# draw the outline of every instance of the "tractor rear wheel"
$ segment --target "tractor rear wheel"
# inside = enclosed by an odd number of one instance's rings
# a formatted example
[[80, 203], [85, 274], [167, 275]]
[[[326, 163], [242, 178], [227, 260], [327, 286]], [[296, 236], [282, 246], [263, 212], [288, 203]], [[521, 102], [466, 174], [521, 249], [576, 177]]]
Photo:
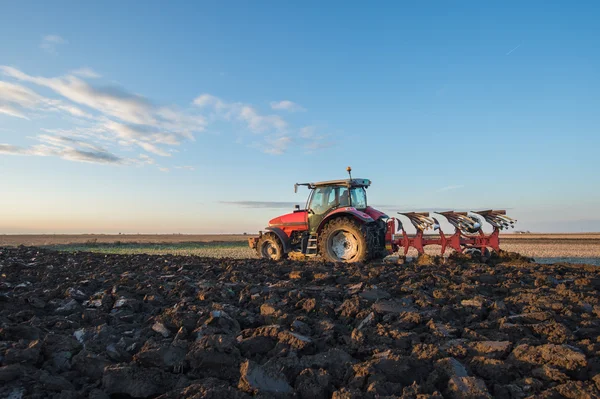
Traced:
[[364, 232], [359, 223], [352, 219], [348, 218], [338, 218], [330, 221], [323, 229], [319, 235], [318, 245], [320, 254], [327, 260], [333, 262], [344, 262], [349, 263], [366, 261], [368, 257], [368, 244]]
[[264, 234], [258, 241], [256, 249], [258, 256], [262, 258], [269, 259], [277, 261], [285, 257], [284, 249], [282, 244], [278, 237], [271, 233]]

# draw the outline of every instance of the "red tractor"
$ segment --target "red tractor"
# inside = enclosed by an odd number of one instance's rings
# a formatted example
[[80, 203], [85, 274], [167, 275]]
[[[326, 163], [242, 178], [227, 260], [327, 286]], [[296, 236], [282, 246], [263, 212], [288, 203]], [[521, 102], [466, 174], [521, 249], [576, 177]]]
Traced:
[[307, 256], [321, 255], [329, 261], [358, 262], [385, 255], [385, 240], [387, 215], [367, 205], [366, 189], [372, 183], [367, 179], [352, 179], [351, 168], [348, 168], [350, 179], [296, 184], [295, 192], [299, 186], [306, 186], [311, 189], [305, 210], [300, 210], [298, 205], [293, 213], [286, 214], [270, 220], [267, 232], [249, 240], [250, 247], [256, 250], [260, 257], [277, 260], [281, 259], [291, 252], [299, 252]]
[[[297, 204], [294, 212], [271, 219], [265, 233], [260, 232], [258, 237], [249, 238], [249, 246], [262, 258], [279, 260], [291, 253], [298, 253], [309, 257], [319, 255], [332, 262], [363, 262], [371, 259], [382, 258], [404, 247], [404, 256], [410, 247], [415, 248], [419, 254], [424, 253], [424, 245], [441, 245], [443, 254], [447, 247], [459, 252], [477, 252], [482, 255], [489, 252], [487, 246], [498, 251], [499, 231], [505, 228], [512, 227], [515, 221], [505, 216], [505, 211], [481, 211], [473, 213], [447, 211], [438, 213], [456, 228], [453, 236], [447, 236], [442, 232], [436, 219], [430, 218], [428, 212], [419, 212], [399, 213], [409, 219], [418, 232], [415, 236], [408, 236], [399, 220], [368, 206], [366, 192], [371, 183], [369, 179], [354, 179], [351, 175], [351, 168], [348, 166], [349, 179], [295, 184], [295, 193], [299, 186], [306, 186], [311, 190], [306, 205], [306, 209], [301, 210]], [[486, 236], [481, 229], [482, 222], [479, 215], [494, 227], [494, 232]], [[423, 235], [423, 231], [432, 227], [439, 231], [437, 238], [429, 238]], [[401, 235], [393, 234], [400, 231]]]

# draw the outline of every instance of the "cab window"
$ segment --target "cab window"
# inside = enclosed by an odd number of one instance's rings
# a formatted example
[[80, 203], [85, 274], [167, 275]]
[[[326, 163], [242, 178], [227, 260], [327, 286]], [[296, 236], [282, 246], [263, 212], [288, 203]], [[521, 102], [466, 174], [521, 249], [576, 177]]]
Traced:
[[322, 214], [333, 208], [350, 206], [350, 194], [348, 188], [344, 187], [320, 187], [315, 189], [311, 199], [310, 208], [316, 214]]
[[365, 189], [362, 187], [354, 187], [356, 188], [352, 188], [351, 192], [352, 200], [352, 206], [358, 209], [366, 209], [367, 207], [367, 199]]
[[323, 214], [328, 208], [329, 199], [332, 190], [331, 187], [322, 187], [320, 188], [315, 188], [312, 196], [311, 201], [309, 208], [316, 214]]

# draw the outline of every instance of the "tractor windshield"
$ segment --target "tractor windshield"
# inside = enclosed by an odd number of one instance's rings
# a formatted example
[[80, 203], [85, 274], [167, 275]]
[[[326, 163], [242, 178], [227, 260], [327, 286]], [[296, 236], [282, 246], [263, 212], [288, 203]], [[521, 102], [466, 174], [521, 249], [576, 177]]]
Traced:
[[362, 187], [355, 187], [351, 189], [351, 196], [352, 206], [358, 209], [363, 209], [367, 208], [367, 199], [365, 189]]
[[365, 191], [363, 187], [354, 187], [349, 190], [347, 187], [339, 186], [328, 186], [324, 187], [319, 187], [314, 190], [311, 198], [309, 207], [317, 214], [323, 214], [334, 208], [351, 206], [360, 209], [364, 209], [367, 207]]

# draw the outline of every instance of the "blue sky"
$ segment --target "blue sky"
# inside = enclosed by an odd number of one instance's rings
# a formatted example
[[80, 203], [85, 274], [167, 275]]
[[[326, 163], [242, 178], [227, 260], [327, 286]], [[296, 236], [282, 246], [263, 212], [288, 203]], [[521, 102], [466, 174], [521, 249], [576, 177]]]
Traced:
[[304, 203], [307, 191], [293, 192], [293, 183], [345, 177], [345, 166], [352, 165], [355, 176], [370, 178], [369, 201], [387, 211], [408, 210], [507, 208], [519, 220], [517, 229], [548, 232], [599, 231], [600, 186], [598, 161], [600, 114], [600, 28], [597, 23], [600, 7], [597, 3], [501, 2], [382, 2], [370, 7], [358, 2], [129, 2], [22, 2], [3, 3], [0, 21], [0, 173], [2, 180], [0, 203], [0, 233], [85, 232], [226, 233], [259, 230], [272, 217], [287, 211], [291, 202]]

